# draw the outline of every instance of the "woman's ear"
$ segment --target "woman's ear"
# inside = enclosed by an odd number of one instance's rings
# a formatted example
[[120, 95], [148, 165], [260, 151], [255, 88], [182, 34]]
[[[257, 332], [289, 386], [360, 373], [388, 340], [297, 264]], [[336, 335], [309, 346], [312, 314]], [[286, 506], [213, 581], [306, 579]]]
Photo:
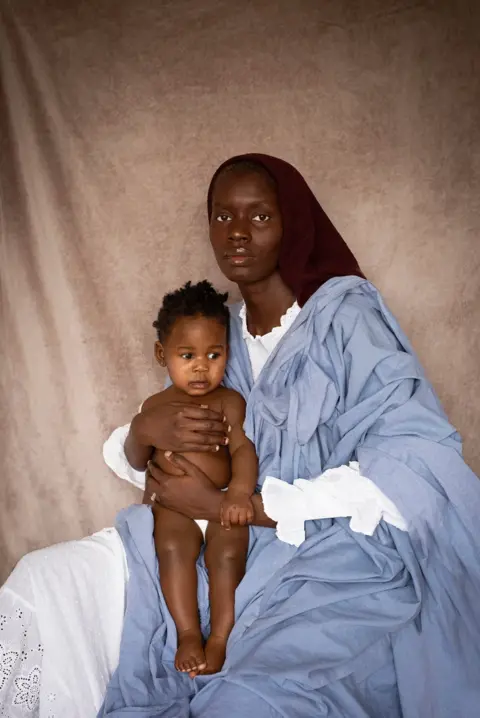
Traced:
[[163, 346], [158, 340], [156, 343], [155, 341], [155, 350], [154, 348], [155, 357], [160, 366], [165, 367], [166, 365]]

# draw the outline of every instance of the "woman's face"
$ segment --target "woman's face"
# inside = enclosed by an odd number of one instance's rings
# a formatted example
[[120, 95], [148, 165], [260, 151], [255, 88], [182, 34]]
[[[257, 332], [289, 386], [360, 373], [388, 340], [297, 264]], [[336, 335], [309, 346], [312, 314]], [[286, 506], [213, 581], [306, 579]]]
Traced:
[[282, 221], [276, 192], [270, 179], [263, 173], [250, 170], [237, 170], [233, 169], [219, 175], [215, 183], [212, 198], [212, 211], [210, 223], [210, 238], [217, 262], [222, 272], [228, 279], [241, 285], [259, 282], [269, 277], [277, 271], [282, 232]]

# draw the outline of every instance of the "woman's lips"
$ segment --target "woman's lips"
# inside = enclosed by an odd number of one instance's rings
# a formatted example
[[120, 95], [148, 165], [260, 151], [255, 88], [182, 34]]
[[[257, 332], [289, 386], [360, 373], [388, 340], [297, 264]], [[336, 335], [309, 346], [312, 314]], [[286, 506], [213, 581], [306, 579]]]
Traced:
[[253, 259], [252, 255], [240, 254], [236, 254], [232, 255], [226, 255], [226, 258], [229, 263], [235, 266], [242, 266], [251, 263]]

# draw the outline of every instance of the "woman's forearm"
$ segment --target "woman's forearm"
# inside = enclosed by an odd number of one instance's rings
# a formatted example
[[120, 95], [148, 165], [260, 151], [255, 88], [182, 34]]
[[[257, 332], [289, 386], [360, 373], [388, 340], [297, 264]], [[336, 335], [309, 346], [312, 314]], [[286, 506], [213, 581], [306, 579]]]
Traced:
[[251, 499], [254, 507], [254, 519], [253, 524], [259, 526], [274, 528], [276, 527], [276, 522], [271, 519], [266, 515], [261, 494], [254, 494]]
[[[202, 515], [197, 515], [194, 518], [212, 521], [216, 523], [220, 523], [220, 507], [222, 499], [222, 492], [217, 489], [209, 495], [208, 504], [205, 505]], [[265, 514], [262, 498], [260, 494], [254, 494], [251, 499], [254, 507], [254, 516], [253, 525], [274, 528], [276, 527], [276, 523]]]
[[[169, 459], [176, 468], [184, 472], [184, 476], [168, 474], [150, 460], [148, 464], [144, 502], [151, 503], [153, 495], [155, 501], [166, 508], [183, 514], [191, 519], [205, 520], [220, 523], [221, 507], [223, 492], [215, 486], [201, 470], [180, 454], [170, 454]], [[276, 523], [267, 516], [264, 509], [262, 498], [260, 494], [254, 494], [251, 498], [254, 510], [254, 516], [253, 525], [275, 528]]]

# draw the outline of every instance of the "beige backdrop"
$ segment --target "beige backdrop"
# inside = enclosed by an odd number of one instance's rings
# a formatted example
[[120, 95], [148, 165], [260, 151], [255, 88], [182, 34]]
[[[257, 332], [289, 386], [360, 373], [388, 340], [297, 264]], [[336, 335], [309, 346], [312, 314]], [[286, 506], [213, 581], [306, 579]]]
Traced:
[[480, 124], [478, 3], [393, 0], [115, 0], [2, 0], [0, 19], [1, 97], [1, 337], [2, 343], [0, 433], [0, 579], [24, 552], [56, 541], [78, 537], [112, 523], [116, 510], [139, 497], [139, 492], [114, 478], [102, 463], [101, 444], [113, 427], [129, 420], [141, 400], [158, 387], [159, 377], [152, 360], [152, 321], [163, 293], [186, 280], [208, 277], [224, 287], [209, 250], [204, 210], [207, 181], [218, 163], [230, 155], [246, 151], [275, 153], [297, 165], [412, 339], [451, 416], [466, 438], [466, 455], [474, 469], [480, 470], [480, 365], [479, 218], [480, 199], [478, 131]]

